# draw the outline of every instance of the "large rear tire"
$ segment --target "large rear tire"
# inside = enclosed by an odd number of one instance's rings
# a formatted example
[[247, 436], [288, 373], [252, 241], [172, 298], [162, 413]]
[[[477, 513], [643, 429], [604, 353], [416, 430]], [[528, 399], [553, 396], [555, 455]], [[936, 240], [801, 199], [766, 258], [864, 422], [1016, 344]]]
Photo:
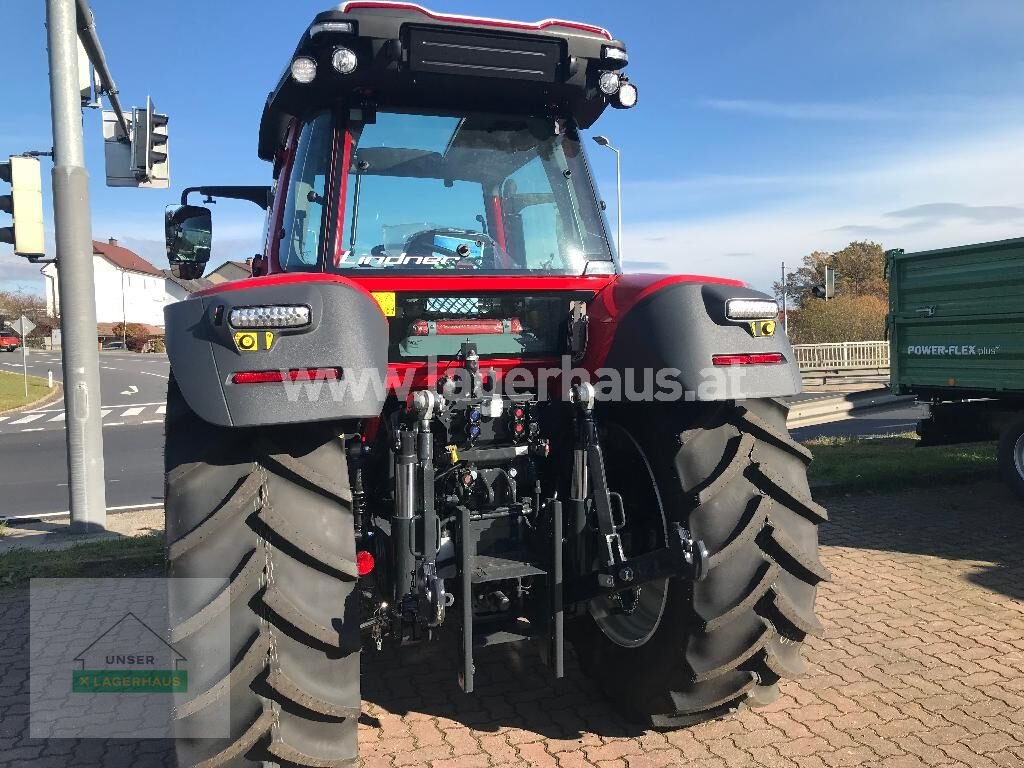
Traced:
[[[343, 438], [335, 425], [320, 424], [238, 430], [219, 428], [205, 423], [187, 407], [173, 378], [169, 384], [166, 423], [166, 525], [171, 643], [189, 662], [189, 692], [176, 706], [175, 727], [178, 765], [211, 767], [276, 764], [311, 766], [350, 765], [357, 758], [357, 720], [360, 712], [358, 611], [353, 589], [357, 575], [351, 501]], [[220, 707], [230, 707], [230, 738], [194, 738], [198, 728]], [[229, 635], [230, 663], [220, 664], [224, 651], [216, 646]], [[211, 587], [210, 577], [227, 581]]]
[[807, 635], [822, 632], [814, 613], [816, 585], [829, 576], [819, 559], [817, 526], [827, 519], [824, 509], [812, 501], [805, 473], [811, 454], [788, 436], [785, 405], [772, 399], [691, 406], [627, 405], [607, 415], [630, 431], [632, 444], [642, 450], [651, 472], [617, 472], [613, 450], [606, 461], [609, 486], [628, 500], [630, 493], [652, 499], [649, 483], [654, 485], [667, 523], [682, 522], [710, 551], [710, 570], [705, 581], [668, 580], [655, 630], [649, 624], [658, 602], [650, 598], [651, 610], [643, 611], [644, 593], [623, 600], [643, 624], [635, 635], [643, 644], [623, 642], [630, 635], [608, 619], [595, 620], [596, 611], [580, 619], [572, 637], [582, 666], [629, 719], [652, 727], [673, 728], [720, 716], [744, 704], [755, 706], [771, 702], [778, 694], [778, 680], [804, 672], [801, 645]]

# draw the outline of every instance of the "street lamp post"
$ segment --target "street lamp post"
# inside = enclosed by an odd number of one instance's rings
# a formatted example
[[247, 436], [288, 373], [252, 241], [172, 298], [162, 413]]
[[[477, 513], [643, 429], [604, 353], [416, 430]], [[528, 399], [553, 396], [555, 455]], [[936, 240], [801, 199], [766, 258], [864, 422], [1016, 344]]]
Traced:
[[612, 145], [607, 137], [599, 135], [592, 138], [599, 145], [607, 148], [615, 153], [616, 161], [616, 190], [617, 200], [616, 204], [617, 214], [617, 248], [620, 265], [621, 266], [623, 260], [622, 243], [622, 193], [621, 170], [621, 153], [619, 149]]
[[122, 351], [127, 351], [127, 344], [126, 331], [127, 321], [126, 304], [125, 281], [126, 271], [122, 269], [121, 272], [121, 288], [122, 310]]

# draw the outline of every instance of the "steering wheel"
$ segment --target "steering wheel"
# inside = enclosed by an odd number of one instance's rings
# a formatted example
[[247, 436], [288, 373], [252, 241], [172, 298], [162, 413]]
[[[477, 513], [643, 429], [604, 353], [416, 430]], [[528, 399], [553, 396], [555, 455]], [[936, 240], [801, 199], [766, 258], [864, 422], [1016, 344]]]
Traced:
[[[450, 248], [438, 244], [432, 241], [437, 235], [476, 241], [480, 245], [488, 245], [492, 252], [497, 246], [496, 241], [485, 233], [467, 230], [441, 228], [417, 232], [408, 238], [404, 246], [405, 252], [413, 255], [418, 246], [425, 249], [429, 250], [431, 254], [438, 254], [459, 260], [458, 266], [469, 265], [479, 268], [482, 266], [483, 256], [470, 256], [471, 250], [467, 243], [461, 243], [454, 248]], [[430, 236], [432, 242], [422, 243], [426, 236]]]

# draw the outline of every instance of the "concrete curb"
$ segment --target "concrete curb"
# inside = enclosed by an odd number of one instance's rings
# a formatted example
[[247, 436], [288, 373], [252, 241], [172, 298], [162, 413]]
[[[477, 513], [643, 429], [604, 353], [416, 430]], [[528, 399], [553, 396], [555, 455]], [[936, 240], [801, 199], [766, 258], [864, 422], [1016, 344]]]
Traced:
[[[23, 405], [7, 410], [0, 410], [0, 416], [6, 416], [19, 413], [49, 404], [63, 396], [63, 388], [61, 383], [55, 381], [53, 389], [41, 398]], [[33, 376], [32, 378], [41, 378]]]
[[826, 397], [792, 405], [786, 425], [791, 429], [828, 423], [848, 418], [852, 412], [884, 407], [903, 402], [913, 402], [915, 398], [911, 396], [899, 396], [891, 394], [886, 388], [833, 397]]

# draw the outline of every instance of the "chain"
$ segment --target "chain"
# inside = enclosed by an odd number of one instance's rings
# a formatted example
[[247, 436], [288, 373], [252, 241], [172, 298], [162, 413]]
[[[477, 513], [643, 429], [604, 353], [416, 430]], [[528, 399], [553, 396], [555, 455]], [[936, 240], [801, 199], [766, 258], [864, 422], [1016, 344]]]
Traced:
[[373, 623], [371, 631], [371, 637], [375, 644], [376, 649], [378, 652], [382, 650], [383, 642], [383, 628], [386, 620], [385, 609], [383, 602], [374, 612]]
[[619, 603], [621, 609], [624, 615], [631, 615], [638, 609], [642, 587], [636, 587], [632, 592], [634, 596], [631, 606], [628, 609], [622, 599], [621, 593], [617, 592], [613, 595], [615, 600]]
[[[260, 578], [260, 589], [265, 590], [272, 588], [274, 581], [274, 564], [272, 543], [257, 531], [258, 546], [263, 550], [264, 566]], [[272, 669], [279, 664], [277, 641], [265, 605], [260, 610], [259, 619], [261, 634], [265, 632], [269, 642], [267, 658], [268, 665]], [[258, 463], [254, 463], [254, 471], [259, 473], [261, 481], [259, 489], [254, 498], [253, 507], [254, 514], [264, 510], [270, 511], [269, 479], [265, 467]], [[269, 700], [273, 721], [271, 727], [271, 739], [277, 741], [281, 740], [280, 727], [280, 708], [274, 701]]]

